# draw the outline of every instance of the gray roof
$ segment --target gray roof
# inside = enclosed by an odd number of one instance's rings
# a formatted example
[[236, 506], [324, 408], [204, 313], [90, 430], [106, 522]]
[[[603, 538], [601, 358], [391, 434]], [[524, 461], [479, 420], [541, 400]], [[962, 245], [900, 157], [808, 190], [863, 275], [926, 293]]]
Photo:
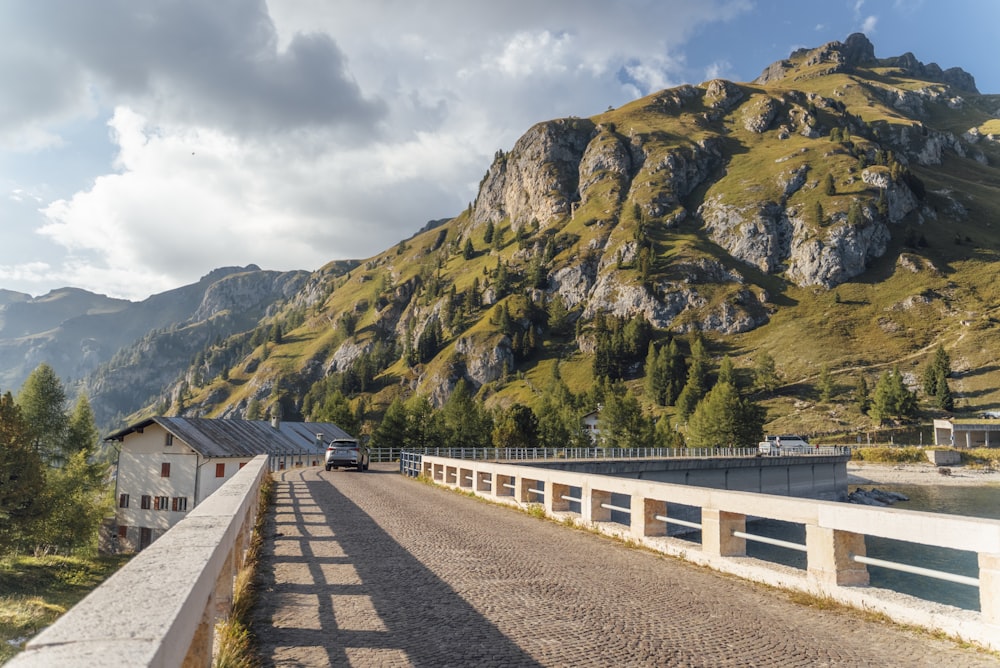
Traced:
[[[270, 421], [256, 420], [168, 417], [153, 417], [107, 436], [105, 441], [122, 440], [130, 433], [139, 432], [154, 423], [159, 425], [202, 455], [209, 458], [226, 457], [248, 457], [262, 454], [273, 455], [287, 455], [305, 453], [322, 453], [332, 439], [354, 439], [337, 425], [327, 422], [280, 422], [276, 428]], [[322, 434], [322, 444], [318, 443], [317, 434]]]

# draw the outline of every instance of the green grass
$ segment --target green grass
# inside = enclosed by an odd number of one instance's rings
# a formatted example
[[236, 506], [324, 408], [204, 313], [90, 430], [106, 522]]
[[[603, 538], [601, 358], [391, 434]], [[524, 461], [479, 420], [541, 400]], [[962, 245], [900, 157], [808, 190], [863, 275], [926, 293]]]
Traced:
[[54, 621], [129, 560], [127, 556], [93, 558], [50, 556], [41, 557], [11, 556], [0, 558], [0, 651], [0, 663], [5, 662], [23, 648], [24, 643]]

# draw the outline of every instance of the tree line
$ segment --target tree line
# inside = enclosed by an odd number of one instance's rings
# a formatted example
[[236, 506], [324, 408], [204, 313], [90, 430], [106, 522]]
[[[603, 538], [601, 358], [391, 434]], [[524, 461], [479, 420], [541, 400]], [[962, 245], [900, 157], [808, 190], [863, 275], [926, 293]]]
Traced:
[[21, 553], [66, 553], [77, 550], [95, 551], [100, 522], [113, 510], [107, 464], [98, 460], [99, 435], [87, 396], [81, 394], [70, 410], [65, 389], [50, 365], [42, 364], [28, 377], [16, 397], [9, 390], [0, 396], [0, 554]]

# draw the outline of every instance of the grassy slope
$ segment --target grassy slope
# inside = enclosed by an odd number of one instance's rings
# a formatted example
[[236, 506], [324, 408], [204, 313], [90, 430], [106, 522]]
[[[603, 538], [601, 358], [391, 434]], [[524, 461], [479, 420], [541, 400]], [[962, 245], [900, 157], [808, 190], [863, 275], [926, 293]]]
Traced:
[[[1000, 239], [994, 226], [1000, 207], [1000, 175], [997, 168], [948, 155], [940, 168], [911, 167], [927, 186], [929, 205], [939, 213], [935, 221], [913, 214], [900, 224], [889, 251], [862, 276], [831, 291], [798, 288], [732, 260], [706, 239], [693, 219], [669, 228], [652, 225], [648, 231], [657, 248], [653, 271], [672, 280], [678, 262], [710, 256], [738, 269], [778, 306], [769, 324], [741, 336], [709, 336], [718, 355], [731, 354], [737, 367], [752, 368], [755, 351], [766, 350], [776, 359], [786, 386], [767, 402], [773, 427], [816, 432], [867, 424], [846, 396], [863, 369], [871, 387], [880, 371], [893, 364], [916, 379], [932, 348], [943, 344], [952, 356], [959, 410], [976, 411], [1000, 408], [1000, 371], [992, 351], [1000, 300], [994, 275]], [[725, 168], [712, 185], [693, 194], [684, 204], [692, 211], [703, 197], [721, 196], [725, 202], [742, 206], [779, 198], [777, 179], [800, 165], [809, 165], [808, 184], [787, 203], [808, 212], [819, 199], [826, 215], [846, 210], [854, 197], [874, 195], [857, 179], [856, 160], [826, 138], [808, 139], [793, 132], [787, 140], [777, 141], [775, 129], [758, 135], [743, 128], [741, 106], [710, 127], [696, 118], [707, 111], [698, 97], [666, 110], [649, 97], [592, 118], [595, 123], [613, 124], [619, 136], [642, 135], [655, 146], [647, 164], [653, 164], [667, 151], [715, 136], [724, 138]], [[436, 274], [460, 292], [495, 268], [499, 259], [517, 266], [514, 236], [504, 224], [506, 245], [498, 254], [485, 248], [480, 229], [470, 234], [477, 252], [472, 260], [463, 260], [457, 244], [469, 222], [464, 214], [439, 229], [429, 230], [370, 259], [345, 277], [330, 277], [334, 289], [301, 328], [287, 334], [254, 375], [240, 371], [242, 364], [231, 374], [229, 402], [237, 401], [250, 386], [251, 376], [295, 375], [311, 359], [324, 361], [343, 339], [334, 325], [342, 312], [359, 310], [358, 340], [369, 340], [377, 292]], [[882, 68], [867, 72], [816, 77], [806, 70], [768, 87], [744, 85], [745, 104], [758, 104], [763, 96], [786, 97], [792, 87], [838, 100], [864, 121], [911, 125], [915, 122], [881, 101], [879, 87], [891, 86], [916, 91], [927, 84], [900, 78], [896, 72]], [[615, 183], [609, 178], [596, 185], [572, 218], [561, 223], [556, 232], [580, 237], [578, 241], [555, 257], [555, 268], [575, 262], [588, 246], [608, 239], [608, 253], [632, 237], [632, 203], [664, 186], [653, 173], [642, 170], [629, 192], [637, 199], [619, 203]], [[534, 361], [489, 400], [530, 402], [550, 377], [555, 358], [561, 357], [561, 375], [574, 391], [583, 391], [593, 383], [590, 358], [549, 341]], [[956, 111], [943, 103], [928, 103], [930, 126], [958, 134], [974, 126], [984, 133], [997, 131], [986, 111], [999, 100], [983, 97]], [[822, 365], [828, 366], [842, 390], [841, 403], [818, 405], [813, 386]], [[394, 388], [374, 404], [383, 406], [399, 392], [399, 379], [414, 380], [416, 373], [398, 362], [387, 371]], [[925, 249], [903, 248], [900, 240], [907, 225], [927, 240]], [[814, 185], [828, 172], [834, 176], [838, 193], [829, 197]], [[838, 111], [816, 110], [820, 125], [829, 127], [843, 120]], [[491, 329], [486, 308], [469, 332], [484, 335]], [[712, 302], [726, 297], [726, 287], [698, 286]], [[951, 215], [948, 192], [969, 210], [966, 218]], [[985, 139], [978, 144], [995, 165], [1000, 149]], [[424, 370], [432, 373], [450, 357], [450, 347]], [[447, 237], [442, 246], [433, 248], [443, 229]], [[863, 149], [868, 141], [854, 135], [854, 144]], [[903, 252], [914, 261], [897, 262]], [[682, 316], [680, 325], [695, 316]]]
[[103, 557], [94, 559], [50, 556], [38, 557], [0, 557], [0, 645], [0, 664], [17, 653], [27, 639], [34, 636], [123, 565], [129, 557]]

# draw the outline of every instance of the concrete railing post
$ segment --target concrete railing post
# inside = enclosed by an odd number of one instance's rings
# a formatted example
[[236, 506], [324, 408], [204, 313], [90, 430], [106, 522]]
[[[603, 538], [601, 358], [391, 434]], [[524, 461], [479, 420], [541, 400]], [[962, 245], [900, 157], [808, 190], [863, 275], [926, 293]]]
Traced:
[[631, 500], [630, 529], [632, 535], [636, 537], [659, 536], [666, 535], [666, 525], [660, 521], [655, 519], [656, 514], [666, 516], [666, 502], [644, 498], [638, 495], [632, 495]]
[[483, 493], [491, 493], [493, 486], [491, 483], [492, 477], [491, 473], [487, 471], [477, 471], [476, 476], [476, 491]]
[[611, 520], [611, 510], [603, 507], [602, 504], [611, 504], [612, 493], [607, 491], [597, 490], [591, 490], [590, 493], [589, 503], [583, 509], [586, 513], [583, 519], [586, 522], [606, 522]]
[[558, 484], [547, 480], [546, 488], [552, 491], [545, 495], [545, 508], [547, 512], [566, 512], [570, 510], [570, 502], [562, 497], [569, 496], [570, 488], [568, 485]]
[[744, 556], [746, 552], [746, 540], [733, 535], [733, 531], [746, 532], [746, 516], [742, 514], [723, 511], [712, 508], [702, 508], [702, 549], [706, 554], [724, 556]]
[[806, 524], [807, 571], [812, 578], [829, 585], [846, 585], [865, 586], [869, 584], [869, 576], [866, 566], [853, 560], [851, 556], [866, 556], [866, 548], [864, 534], [842, 531]]
[[987, 623], [1000, 626], [1000, 554], [980, 553], [978, 557], [980, 588], [980, 607], [982, 616]]

